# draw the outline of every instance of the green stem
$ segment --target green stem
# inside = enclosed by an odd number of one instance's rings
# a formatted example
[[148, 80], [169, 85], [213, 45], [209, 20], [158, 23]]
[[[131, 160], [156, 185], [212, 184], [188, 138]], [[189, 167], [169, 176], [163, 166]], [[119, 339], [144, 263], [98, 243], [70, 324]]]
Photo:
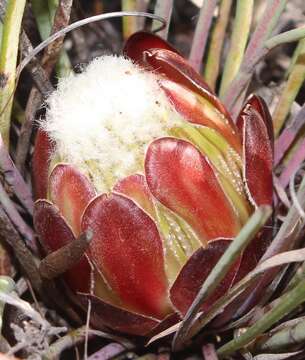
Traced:
[[1, 21], [0, 22], [0, 49], [1, 47], [2, 37], [3, 29], [3, 25]]
[[212, 32], [210, 44], [207, 58], [207, 62], [204, 71], [204, 77], [205, 81], [209, 84], [212, 89], [215, 90], [216, 83], [219, 72], [221, 55], [227, 26], [229, 20], [232, 4], [232, 0], [222, 0], [219, 11], [219, 16]]
[[[123, 35], [124, 39], [126, 39], [132, 34], [137, 31], [137, 19], [134, 17], [124, 17], [122, 18], [123, 28]], [[136, 11], [137, 9], [137, 1], [135, 0], [121, 0], [121, 5], [122, 11]]]
[[234, 353], [241, 348], [246, 346], [257, 337], [274, 325], [278, 321], [288, 314], [302, 303], [305, 301], [305, 280], [301, 280], [295, 288], [281, 297], [281, 300], [276, 307], [275, 307], [259, 320], [244, 333], [240, 336], [224, 345], [217, 351], [218, 356], [222, 358], [226, 357]]
[[193, 322], [203, 303], [213, 292], [224, 277], [245, 248], [258, 232], [269, 217], [272, 209], [268, 206], [262, 206], [257, 209], [246, 224], [239, 233], [215, 266], [205, 281], [191, 306], [188, 311], [182, 323], [173, 340], [173, 350], [180, 350], [188, 339]]
[[303, 316], [295, 325], [287, 326], [281, 330], [275, 332], [274, 331], [272, 335], [268, 334], [261, 339], [254, 345], [255, 351], [262, 352], [270, 352], [275, 353], [283, 351], [288, 351], [294, 347], [301, 344], [305, 342], [305, 320]]
[[269, 50], [275, 48], [275, 47], [283, 44], [292, 42], [300, 40], [305, 37], [305, 26], [302, 27], [284, 32], [272, 37], [264, 43], [266, 44], [263, 46]]
[[[292, 105], [305, 79], [305, 39], [300, 41], [298, 48], [298, 56], [290, 72], [287, 82], [279, 100], [274, 112], [273, 117], [274, 130], [276, 135], [278, 135], [284, 123], [286, 118], [290, 111]], [[272, 40], [277, 40], [273, 38]]]
[[32, 0], [31, 3], [32, 8], [40, 35], [43, 40], [45, 40], [50, 34], [52, 26], [52, 15], [50, 11], [48, 1]]
[[223, 98], [226, 92], [229, 85], [236, 75], [240, 67], [241, 62], [242, 62], [250, 30], [252, 19], [253, 8], [254, 0], [243, 1], [245, 0], [239, 0], [237, 3], [236, 14], [234, 22], [232, 36], [229, 50], [227, 58], [225, 63], [224, 70], [219, 93], [221, 98]]
[[6, 14], [4, 20], [0, 56], [0, 131], [4, 142], [7, 147], [9, 146], [9, 139], [10, 123], [13, 100], [13, 95], [15, 87], [16, 69], [20, 32], [22, 19], [25, 6], [26, 0], [9, 0], [7, 6]]

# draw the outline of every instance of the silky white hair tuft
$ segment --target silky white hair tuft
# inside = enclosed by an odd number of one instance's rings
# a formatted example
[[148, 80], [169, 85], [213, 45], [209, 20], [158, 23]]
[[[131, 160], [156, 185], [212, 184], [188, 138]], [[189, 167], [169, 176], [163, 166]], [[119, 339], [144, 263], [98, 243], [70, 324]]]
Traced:
[[55, 156], [78, 167], [90, 177], [99, 192], [109, 191], [116, 181], [123, 177], [142, 170], [146, 147], [155, 138], [168, 135], [168, 129], [179, 122], [179, 118], [159, 86], [158, 81], [158, 75], [139, 67], [130, 60], [123, 57], [109, 56], [103, 56], [92, 61], [81, 74], [73, 74], [59, 81], [58, 88], [47, 100], [47, 106], [46, 118], [41, 124], [42, 128], [47, 132], [56, 145]]

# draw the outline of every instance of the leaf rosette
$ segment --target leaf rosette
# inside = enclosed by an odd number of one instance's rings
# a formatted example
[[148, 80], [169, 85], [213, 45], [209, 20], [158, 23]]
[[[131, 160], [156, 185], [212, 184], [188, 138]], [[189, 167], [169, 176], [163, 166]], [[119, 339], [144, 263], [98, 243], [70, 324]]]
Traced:
[[[79, 298], [91, 299], [94, 318], [101, 324], [118, 331], [136, 335], [147, 335], [184, 315], [193, 301], [201, 285], [224, 252], [258, 205], [272, 205], [272, 172], [273, 150], [272, 124], [268, 110], [263, 100], [256, 96], [251, 96], [242, 109], [235, 124], [223, 105], [200, 76], [174, 48], [160, 38], [149, 33], [139, 32], [131, 36], [125, 45], [123, 57], [106, 56], [93, 61], [83, 73], [61, 80], [57, 91], [50, 96], [46, 117], [38, 130], [33, 160], [33, 179], [36, 197], [34, 216], [34, 224], [41, 241], [47, 251], [55, 251], [74, 240], [87, 230], [91, 230], [93, 236], [87, 251], [80, 261], [64, 274], [65, 281]], [[255, 267], [265, 247], [266, 234], [261, 233], [248, 247], [201, 309], [206, 310], [237, 281]], [[94, 274], [94, 290], [90, 292], [91, 270]]]

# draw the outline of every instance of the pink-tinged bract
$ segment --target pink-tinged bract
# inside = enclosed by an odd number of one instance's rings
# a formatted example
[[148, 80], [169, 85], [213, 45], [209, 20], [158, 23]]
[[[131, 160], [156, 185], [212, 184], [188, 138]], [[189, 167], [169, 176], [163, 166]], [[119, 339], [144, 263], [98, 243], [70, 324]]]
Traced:
[[80, 294], [78, 296], [85, 309], [88, 305], [88, 299], [90, 299], [93, 310], [91, 316], [91, 322], [94, 327], [99, 328], [103, 325], [105, 325], [114, 330], [122, 333], [126, 333], [134, 335], [144, 336], [148, 334], [161, 323], [156, 319], [122, 309], [112, 305], [104, 301], [100, 298], [96, 296], [87, 294], [87, 295]]
[[49, 185], [50, 197], [53, 203], [57, 205], [62, 214], [73, 229], [75, 236], [80, 236], [81, 217], [85, 209], [89, 202], [96, 194], [93, 186], [86, 176], [84, 175], [74, 167], [68, 164], [58, 164], [52, 171], [49, 178]]
[[263, 205], [268, 205], [272, 204], [273, 186], [272, 176], [273, 158], [273, 148], [268, 129], [266, 125], [268, 121], [264, 115], [265, 114], [260, 112], [250, 103], [245, 105], [239, 116], [237, 123], [243, 138], [243, 152], [244, 174], [246, 185], [249, 191], [250, 200], [253, 204], [258, 206]]
[[[170, 291], [170, 298], [174, 306], [180, 313], [184, 315], [193, 302], [199, 290], [211, 271], [232, 241], [232, 239], [216, 239], [218, 240], [211, 241], [206, 248], [200, 248], [194, 253], [186, 264], [182, 269], [179, 275]], [[201, 309], [203, 311], [207, 311], [211, 305], [229, 289], [238, 271], [240, 263], [240, 258], [232, 267], [213, 293], [204, 303]]]
[[176, 53], [178, 51], [167, 42], [160, 37], [155, 35], [148, 32], [136, 32], [128, 38], [123, 51], [124, 55], [129, 58], [133, 60], [140, 65], [145, 66], [145, 62], [144, 55], [146, 51], [152, 48], [164, 49], [169, 50]]
[[234, 237], [238, 232], [240, 228], [240, 223], [232, 206], [221, 187], [212, 167], [208, 161], [193, 145], [188, 142], [169, 137], [156, 140], [151, 143], [147, 151], [145, 162], [145, 172], [148, 185], [153, 195], [164, 205], [179, 215], [193, 227], [204, 246], [208, 240], [220, 237]]
[[160, 82], [161, 87], [176, 110], [187, 122], [209, 127], [219, 132], [229, 143], [237, 153], [241, 153], [241, 143], [239, 138], [236, 134], [235, 125], [228, 120], [224, 120], [224, 115], [217, 111], [212, 112], [210, 109], [211, 106], [208, 102], [204, 103], [199, 95], [191, 91], [185, 87], [167, 79], [162, 79]]
[[[39, 200], [35, 203], [34, 212], [34, 225], [37, 233], [44, 247], [47, 252], [53, 252], [75, 240], [72, 230], [66, 222], [64, 218], [60, 213], [57, 207], [48, 201], [44, 200]], [[64, 278], [74, 292], [88, 292], [90, 288], [90, 266], [85, 256], [83, 256], [77, 265], [75, 265], [64, 274]]]
[[128, 308], [138, 312], [160, 318], [164, 317], [169, 311], [167, 296], [167, 281], [164, 268], [164, 261], [162, 241], [156, 226], [152, 219], [131, 200], [118, 194], [102, 194], [93, 200], [86, 209], [82, 222], [82, 231], [89, 229], [93, 232], [93, 240], [90, 246], [90, 256], [104, 275], [111, 288], [117, 293]]
[[135, 203], [149, 214], [153, 218], [155, 218], [155, 210], [152, 195], [147, 185], [144, 175], [139, 174], [135, 174], [130, 176], [126, 177], [121, 180], [114, 186], [113, 190], [118, 193], [123, 194], [132, 199]]

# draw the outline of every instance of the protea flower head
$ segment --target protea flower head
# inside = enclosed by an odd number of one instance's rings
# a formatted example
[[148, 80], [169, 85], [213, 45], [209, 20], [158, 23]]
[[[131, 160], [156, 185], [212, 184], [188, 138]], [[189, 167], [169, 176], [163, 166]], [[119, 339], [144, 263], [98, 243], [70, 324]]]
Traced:
[[[200, 76], [171, 46], [157, 36], [143, 32], [135, 34], [128, 40], [122, 57], [106, 56], [96, 59], [82, 73], [60, 80], [57, 91], [49, 97], [46, 118], [41, 124], [37, 137], [33, 162], [33, 175], [36, 197], [34, 220], [41, 242], [52, 252], [73, 240], [89, 228], [93, 232], [93, 238], [88, 251], [81, 261], [65, 274], [65, 281], [75, 293], [91, 299], [94, 313], [102, 324], [119, 331], [139, 335], [146, 335], [168, 318], [185, 314], [205, 278], [257, 206], [272, 203], [272, 129], [268, 111], [263, 101], [255, 96], [249, 97], [235, 124], [224, 107]], [[214, 294], [204, 305], [203, 310], [253, 267], [263, 251], [263, 238], [258, 238], [231, 269]], [[90, 293], [90, 280], [91, 262], [95, 279], [94, 294]]]

